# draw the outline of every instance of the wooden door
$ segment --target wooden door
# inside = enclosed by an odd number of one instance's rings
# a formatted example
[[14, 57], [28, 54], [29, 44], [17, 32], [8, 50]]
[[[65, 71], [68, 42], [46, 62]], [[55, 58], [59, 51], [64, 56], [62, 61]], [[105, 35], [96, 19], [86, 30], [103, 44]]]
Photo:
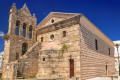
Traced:
[[74, 59], [70, 59], [70, 78], [73, 77], [74, 77]]

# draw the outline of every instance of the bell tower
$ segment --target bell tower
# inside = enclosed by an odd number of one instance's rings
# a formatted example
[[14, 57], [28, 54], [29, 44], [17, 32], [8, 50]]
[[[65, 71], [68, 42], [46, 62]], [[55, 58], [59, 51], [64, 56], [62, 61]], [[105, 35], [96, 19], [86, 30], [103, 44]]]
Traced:
[[9, 27], [8, 34], [10, 35], [14, 35], [14, 30], [12, 29], [15, 29], [15, 16], [17, 12], [17, 11], [16, 7], [15, 2], [10, 9], [9, 16]]
[[35, 16], [35, 14], [33, 14], [33, 17], [31, 14], [26, 4], [24, 4], [24, 5], [21, 9], [17, 9], [15, 3], [14, 3], [10, 9], [9, 16], [9, 27], [7, 35], [3, 36], [3, 37], [5, 40], [4, 57], [5, 55], [4, 60], [4, 64], [6, 64], [12, 62], [13, 62], [19, 59], [19, 57], [23, 56], [36, 41], [36, 28], [37, 20]]
[[[12, 78], [14, 77], [8, 75], [12, 73], [10, 72], [14, 72], [12, 74], [14, 75], [16, 71], [15, 72], [13, 71], [17, 69], [12, 69], [13, 68], [18, 68], [16, 67], [15, 66], [17, 62], [20, 58], [21, 57], [26, 54], [35, 43], [36, 41], [36, 28], [37, 20], [34, 13], [32, 16], [26, 4], [24, 4], [24, 5], [21, 9], [17, 9], [15, 3], [14, 3], [10, 9], [9, 16], [9, 24], [8, 33], [2, 37], [5, 39], [4, 56], [3, 69], [2, 78]], [[9, 69], [10, 67], [11, 69]], [[10, 70], [12, 71], [9, 71]]]

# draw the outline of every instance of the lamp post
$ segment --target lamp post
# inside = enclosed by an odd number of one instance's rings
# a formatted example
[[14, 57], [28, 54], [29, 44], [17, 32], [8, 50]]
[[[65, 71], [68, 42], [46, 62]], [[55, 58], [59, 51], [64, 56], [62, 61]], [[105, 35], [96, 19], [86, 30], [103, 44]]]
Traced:
[[119, 70], [119, 77], [120, 75], [120, 67], [119, 58], [119, 54], [118, 47], [119, 49], [119, 44], [116, 44], [116, 46], [118, 54], [118, 58]]

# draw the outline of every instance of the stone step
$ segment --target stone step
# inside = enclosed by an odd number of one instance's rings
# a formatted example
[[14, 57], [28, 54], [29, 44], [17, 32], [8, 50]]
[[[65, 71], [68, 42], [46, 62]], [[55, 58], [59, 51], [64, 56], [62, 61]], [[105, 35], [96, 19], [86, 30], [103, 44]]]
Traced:
[[41, 78], [39, 79], [13, 79], [16, 80], [66, 80], [62, 78]]
[[13, 79], [16, 80], [65, 80], [63, 79]]
[[17, 79], [23, 79], [25, 77], [17, 77]]

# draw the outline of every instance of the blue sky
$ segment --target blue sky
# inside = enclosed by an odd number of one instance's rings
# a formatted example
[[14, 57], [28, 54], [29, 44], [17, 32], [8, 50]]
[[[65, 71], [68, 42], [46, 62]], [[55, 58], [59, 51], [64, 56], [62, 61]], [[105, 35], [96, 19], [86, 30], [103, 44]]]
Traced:
[[11, 4], [16, 3], [17, 8], [19, 9], [26, 3], [31, 13], [31, 14], [35, 13], [37, 18], [37, 23], [41, 23], [39, 22], [44, 19], [44, 17], [48, 15], [49, 13], [50, 12], [54, 10], [57, 12], [61, 12], [76, 13], [81, 13], [83, 14], [91, 21], [106, 35], [112, 40], [114, 41], [116, 40], [120, 40], [120, 7], [120, 0], [0, 0], [0, 52], [4, 50], [4, 39], [1, 38], [1, 34], [6, 34], [8, 30], [8, 26], [9, 12], [9, 8], [13, 5]]

